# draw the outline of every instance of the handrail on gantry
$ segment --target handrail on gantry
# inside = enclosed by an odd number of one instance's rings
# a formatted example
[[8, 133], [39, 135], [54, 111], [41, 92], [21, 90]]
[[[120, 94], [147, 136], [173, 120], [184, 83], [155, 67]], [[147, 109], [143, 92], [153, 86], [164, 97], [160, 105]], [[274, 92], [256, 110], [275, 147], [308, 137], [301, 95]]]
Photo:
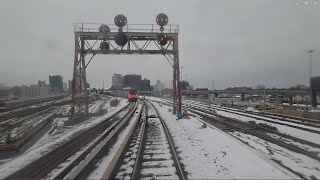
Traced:
[[[156, 24], [128, 24], [124, 27], [123, 28], [123, 32], [145, 32], [160, 33], [160, 26]], [[99, 27], [104, 23], [74, 23], [74, 32], [99, 32]], [[169, 27], [163, 30], [164, 33], [179, 33], [179, 26], [176, 24], [169, 24], [165, 27]], [[112, 24], [103, 24], [106, 25], [110, 28], [111, 33], [112, 32], [118, 32], [118, 28], [119, 29], [116, 25]]]

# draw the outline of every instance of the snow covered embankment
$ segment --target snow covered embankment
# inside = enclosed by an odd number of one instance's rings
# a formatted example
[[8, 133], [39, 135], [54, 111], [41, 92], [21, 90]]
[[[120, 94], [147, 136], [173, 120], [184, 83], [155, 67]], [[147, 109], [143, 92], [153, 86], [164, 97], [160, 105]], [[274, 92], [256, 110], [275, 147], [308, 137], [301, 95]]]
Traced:
[[209, 179], [226, 178], [249, 179], [291, 179], [296, 177], [285, 170], [269, 162], [259, 154], [236, 140], [230, 136], [216, 129], [208, 128], [210, 127], [202, 128], [203, 124], [199, 122], [197, 118], [185, 119], [179, 120], [177, 121], [175, 116], [169, 111], [167, 106], [160, 106], [156, 103], [154, 103], [156, 107], [165, 121], [173, 138], [181, 159], [181, 161], [185, 166], [185, 171], [187, 171], [189, 179], [203, 179], [201, 178]]

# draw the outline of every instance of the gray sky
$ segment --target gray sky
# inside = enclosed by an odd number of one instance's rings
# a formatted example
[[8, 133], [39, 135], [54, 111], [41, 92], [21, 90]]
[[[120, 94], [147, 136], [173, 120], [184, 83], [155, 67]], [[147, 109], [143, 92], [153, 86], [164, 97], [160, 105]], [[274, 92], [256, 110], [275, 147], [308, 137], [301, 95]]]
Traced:
[[[38, 0], [2, 0], [0, 8], [0, 34], [1, 38], [0, 49], [0, 83], [11, 85], [33, 84], [40, 80], [48, 80], [49, 74], [61, 74], [66, 81], [72, 78], [74, 40], [72, 23], [83, 22], [112, 23], [115, 16], [120, 13], [127, 16], [129, 24], [148, 24], [155, 23], [155, 18], [158, 13], [166, 13], [169, 17], [169, 23], [179, 24], [180, 28], [180, 62], [183, 67], [183, 79], [187, 79], [195, 86], [212, 88], [212, 80], [215, 79], [215, 88], [220, 89], [231, 86], [255, 86], [259, 84], [265, 84], [269, 87], [288, 87], [297, 84], [307, 84], [309, 73], [309, 60], [306, 51], [311, 48], [316, 50], [313, 57], [313, 75], [320, 76], [320, 0], [307, 1], [309, 5], [304, 5], [304, 1], [298, 0], [178, 0], [171, 1], [131, 0], [126, 1], [96, 0], [81, 1], [77, 0], [54, 0], [50, 1]], [[105, 80], [105, 86], [111, 86], [111, 77], [113, 73], [135, 73], [151, 79], [153, 84], [158, 78], [168, 84], [172, 77], [172, 70], [163, 56], [96, 56], [88, 67], [88, 79], [92, 86], [102, 87], [102, 81]]]

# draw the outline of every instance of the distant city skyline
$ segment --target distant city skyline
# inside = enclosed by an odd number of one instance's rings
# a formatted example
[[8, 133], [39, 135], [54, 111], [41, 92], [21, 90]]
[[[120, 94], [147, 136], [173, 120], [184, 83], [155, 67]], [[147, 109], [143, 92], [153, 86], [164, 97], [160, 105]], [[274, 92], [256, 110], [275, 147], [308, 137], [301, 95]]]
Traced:
[[[268, 87], [286, 88], [298, 84], [309, 85], [309, 57], [308, 50], [314, 49], [312, 65], [313, 76], [320, 76], [320, 41], [319, 37], [320, 27], [319, 21], [320, 5], [303, 5], [291, 0], [243, 0], [239, 1], [211, 0], [191, 0], [187, 3], [181, 0], [171, 1], [165, 0], [155, 6], [153, 2], [146, 0], [121, 2], [117, 1], [84, 1], [80, 0], [60, 1], [48, 1], [32, 0], [30, 1], [2, 1], [0, 8], [0, 23], [5, 28], [1, 28], [2, 40], [1, 50], [0, 83], [4, 83], [9, 86], [35, 83], [35, 81], [47, 79], [47, 74], [61, 74], [67, 81], [72, 79], [74, 53], [74, 37], [72, 23], [81, 22], [96, 23], [94, 22], [112, 23], [115, 16], [120, 13], [126, 15], [129, 24], [154, 24], [156, 15], [163, 12], [169, 16], [169, 24], [179, 24], [179, 54], [180, 64], [183, 68], [183, 76], [188, 75], [188, 81], [196, 87], [203, 87], [212, 88], [212, 81], [215, 80], [215, 89], [222, 89], [234, 86], [247, 86], [254, 87], [258, 84], [264, 84]], [[110, 78], [115, 71], [124, 74], [140, 74], [150, 79], [154, 84], [159, 78], [168, 86], [172, 78], [172, 70], [169, 64], [162, 55], [134, 55], [100, 55], [94, 57], [87, 69], [87, 79], [93, 87], [102, 87], [103, 79], [106, 87], [111, 85]], [[140, 11], [142, 6], [145, 11]], [[183, 9], [180, 4], [184, 4]]]
[[[232, 87], [250, 87], [255, 88], [259, 85], [265, 85], [266, 88], [289, 88], [293, 87], [297, 85], [303, 85], [307, 87], [309, 87], [309, 83], [293, 84], [287, 87], [269, 86], [265, 84], [261, 83], [260, 84], [256, 84], [251, 86], [249, 85], [240, 84], [232, 86], [233, 85], [224, 88], [219, 88], [221, 89], [224, 89]], [[0, 81], [0, 88], [5, 87], [24, 86], [28, 86], [35, 85], [39, 82], [37, 81], [43, 81], [48, 84], [49, 84], [49, 79], [37, 79], [39, 80], [34, 80], [30, 81], [30, 83], [15, 84], [7, 83], [1, 83]], [[106, 90], [112, 86], [112, 76], [109, 78], [104, 79], [106, 80], [101, 80], [101, 82], [100, 84], [96, 82], [97, 86], [92, 86], [90, 81], [87, 82], [89, 83], [91, 88], [103, 88], [103, 83]], [[187, 79], [181, 79], [184, 81], [188, 81], [192, 87], [193, 86], [195, 88], [205, 88], [212, 89], [212, 82], [211, 80], [211, 84], [207, 86], [197, 86], [198, 83], [193, 84], [192, 81], [191, 81]], [[173, 85], [170, 84], [173, 82], [166, 82], [162, 80], [161, 79], [161, 84], [162, 82], [165, 86], [165, 88], [169, 88]], [[155, 80], [151, 79], [148, 79], [151, 81], [150, 85], [155, 85], [159, 79]], [[64, 79], [63, 78], [63, 83], [71, 83], [72, 80]], [[147, 76], [141, 75], [142, 77], [146, 77]], [[113, 73], [116, 74], [122, 74], [120, 73]], [[214, 88], [217, 90], [220, 89], [218, 88]], [[133, 73], [132, 73], [130, 74], [135, 74]], [[124, 74], [123, 74], [121, 75], [126, 75]]]

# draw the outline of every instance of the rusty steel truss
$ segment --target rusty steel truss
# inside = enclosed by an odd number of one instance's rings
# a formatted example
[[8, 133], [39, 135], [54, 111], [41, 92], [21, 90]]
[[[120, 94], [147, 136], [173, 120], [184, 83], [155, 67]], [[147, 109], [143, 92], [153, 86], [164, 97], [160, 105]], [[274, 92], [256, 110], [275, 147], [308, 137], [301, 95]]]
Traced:
[[[179, 58], [178, 41], [179, 29], [178, 25], [168, 25], [163, 29], [161, 29], [168, 37], [168, 43], [161, 47], [157, 42], [157, 35], [161, 33], [160, 26], [153, 24], [146, 25], [142, 24], [128, 24], [120, 30], [127, 36], [127, 43], [123, 46], [118, 46], [115, 42], [115, 38], [118, 33], [119, 28], [112, 24], [105, 24], [110, 28], [110, 32], [99, 32], [99, 28], [102, 24], [85, 23], [87, 24], [80, 23], [78, 24], [74, 24], [75, 47], [74, 54], [74, 64], [72, 86], [72, 100], [71, 117], [74, 118], [85, 114], [89, 114], [88, 103], [89, 103], [88, 86], [86, 76], [86, 70], [89, 64], [95, 55], [163, 55], [170, 64], [173, 69], [173, 113], [181, 112], [181, 90], [180, 77]], [[106, 42], [109, 44], [109, 48], [100, 48], [100, 42]]]

